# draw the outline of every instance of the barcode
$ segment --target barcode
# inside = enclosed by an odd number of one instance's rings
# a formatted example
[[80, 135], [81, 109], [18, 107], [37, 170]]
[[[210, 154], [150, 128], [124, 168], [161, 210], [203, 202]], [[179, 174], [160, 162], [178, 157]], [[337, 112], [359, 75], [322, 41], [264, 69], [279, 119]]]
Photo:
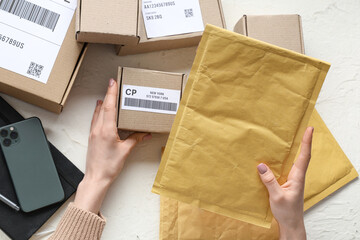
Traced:
[[193, 9], [184, 9], [185, 16], [186, 18], [193, 17]]
[[127, 106], [143, 108], [151, 109], [164, 110], [168, 111], [172, 111], [176, 112], [177, 110], [177, 103], [165, 102], [148, 100], [131, 98], [125, 98], [125, 100], [124, 105]]
[[41, 65], [37, 64], [33, 62], [31, 62], [29, 67], [27, 71], [27, 75], [28, 74], [39, 78], [42, 72], [42, 70], [45, 68]]
[[60, 17], [60, 14], [54, 12], [42, 7], [24, 0], [0, 0], [0, 10], [2, 10], [32, 22], [49, 29], [54, 30]]

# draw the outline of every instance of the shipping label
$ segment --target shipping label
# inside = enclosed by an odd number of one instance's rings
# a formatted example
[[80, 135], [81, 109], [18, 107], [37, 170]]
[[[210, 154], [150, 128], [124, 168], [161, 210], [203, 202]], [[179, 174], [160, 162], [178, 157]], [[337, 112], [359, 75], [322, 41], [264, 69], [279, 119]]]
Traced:
[[199, 0], [142, 0], [142, 12], [145, 24], [146, 32], [148, 38], [152, 38], [166, 36], [197, 32], [200, 32], [204, 30], [204, 26], [200, 7]]
[[176, 114], [177, 110], [179, 106], [181, 90], [175, 90], [159, 88], [148, 87], [129, 85], [122, 85], [121, 96], [121, 109], [128, 110], [141, 111], [158, 113], [171, 114]]
[[40, 82], [46, 83], [49, 77], [57, 56], [74, 14], [77, 4], [77, 0], [0, 0], [0, 67], [11, 71]]

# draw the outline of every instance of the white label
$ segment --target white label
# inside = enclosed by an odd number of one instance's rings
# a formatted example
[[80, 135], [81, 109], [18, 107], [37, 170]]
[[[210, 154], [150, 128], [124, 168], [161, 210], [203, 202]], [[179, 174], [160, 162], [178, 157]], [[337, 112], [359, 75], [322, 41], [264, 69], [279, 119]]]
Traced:
[[38, 81], [46, 84], [69, 26], [74, 14], [77, 4], [77, 0], [0, 0], [0, 67], [14, 72]]
[[182, 34], [186, 33], [199, 32], [204, 31], [204, 26], [200, 7], [199, 0], [142, 0], [142, 11], [146, 29], [147, 37], [151, 38], [174, 35]]
[[174, 90], [159, 88], [146, 87], [130, 85], [123, 85], [122, 87], [121, 108], [127, 110], [151, 112], [169, 114], [176, 114], [179, 105], [180, 97], [180, 90]]

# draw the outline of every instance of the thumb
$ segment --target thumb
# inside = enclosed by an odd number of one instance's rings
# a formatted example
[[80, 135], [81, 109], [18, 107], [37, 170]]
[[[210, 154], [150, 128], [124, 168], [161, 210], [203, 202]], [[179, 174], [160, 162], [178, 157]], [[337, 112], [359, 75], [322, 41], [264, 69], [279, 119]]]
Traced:
[[260, 163], [257, 167], [259, 175], [263, 183], [266, 187], [269, 193], [270, 197], [273, 197], [280, 194], [282, 190], [273, 173], [268, 167], [266, 164]]
[[125, 139], [123, 143], [129, 150], [130, 151], [139, 143], [144, 140], [148, 140], [152, 138], [152, 135], [149, 133], [132, 133], [126, 140]]

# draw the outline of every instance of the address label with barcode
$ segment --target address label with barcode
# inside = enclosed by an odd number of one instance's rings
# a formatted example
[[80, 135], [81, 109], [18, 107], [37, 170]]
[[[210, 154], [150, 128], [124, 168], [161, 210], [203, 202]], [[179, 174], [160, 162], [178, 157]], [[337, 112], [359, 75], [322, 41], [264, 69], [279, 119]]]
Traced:
[[4, 0], [0, 0], [0, 67], [38, 81], [43, 83], [47, 82], [60, 49], [74, 14], [77, 4], [77, 0]]
[[180, 98], [181, 93], [180, 90], [173, 90], [169, 89], [148, 87], [129, 85], [122, 85], [121, 104], [121, 108], [125, 110], [141, 111], [158, 113], [169, 114], [176, 114], [177, 110], [179, 106]]
[[147, 37], [150, 38], [175, 35], [188, 33], [199, 32], [203, 31], [204, 27], [200, 5], [198, 0], [142, 0], [142, 13], [145, 25]]

